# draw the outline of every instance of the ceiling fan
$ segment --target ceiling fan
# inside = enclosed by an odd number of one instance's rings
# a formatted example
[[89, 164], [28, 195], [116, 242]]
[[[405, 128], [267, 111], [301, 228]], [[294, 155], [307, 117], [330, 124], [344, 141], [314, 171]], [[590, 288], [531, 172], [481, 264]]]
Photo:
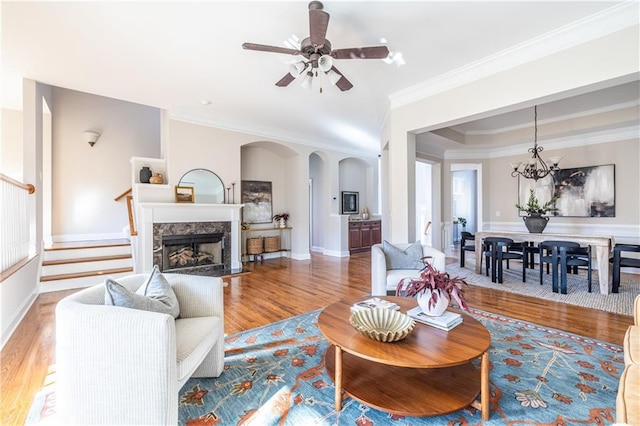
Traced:
[[326, 34], [330, 15], [323, 10], [323, 4], [319, 1], [311, 1], [308, 6], [309, 10], [309, 21], [310, 35], [301, 41], [300, 50], [289, 48], [251, 43], [243, 43], [242, 48], [249, 50], [280, 53], [303, 56], [305, 60], [291, 65], [288, 73], [275, 84], [280, 87], [286, 87], [297, 77], [302, 76], [302, 86], [310, 88], [313, 77], [318, 75], [318, 70], [327, 74], [331, 82], [344, 92], [350, 89], [354, 86], [333, 64], [333, 59], [384, 59], [390, 54], [387, 46], [378, 46], [338, 49], [332, 50], [330, 41], [326, 39]]

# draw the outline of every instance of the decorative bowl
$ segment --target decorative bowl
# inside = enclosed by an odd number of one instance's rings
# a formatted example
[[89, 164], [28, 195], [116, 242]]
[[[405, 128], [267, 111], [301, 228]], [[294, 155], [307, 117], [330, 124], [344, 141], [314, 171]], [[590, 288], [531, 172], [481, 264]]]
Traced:
[[395, 310], [384, 308], [370, 308], [352, 313], [349, 319], [352, 326], [362, 334], [370, 338], [380, 342], [393, 342], [401, 340], [407, 337], [410, 332], [415, 328], [415, 321], [407, 315]]

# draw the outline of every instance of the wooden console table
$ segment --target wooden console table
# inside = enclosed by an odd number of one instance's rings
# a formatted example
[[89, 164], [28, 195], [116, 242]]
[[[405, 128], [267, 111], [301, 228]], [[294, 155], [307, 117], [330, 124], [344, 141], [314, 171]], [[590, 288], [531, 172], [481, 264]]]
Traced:
[[609, 293], [609, 258], [613, 245], [613, 236], [593, 235], [569, 234], [517, 232], [509, 231], [483, 231], [475, 233], [475, 272], [479, 274], [482, 273], [482, 240], [486, 237], [503, 237], [512, 239], [517, 242], [533, 242], [537, 244], [546, 240], [556, 240], [571, 241], [579, 243], [583, 245], [590, 245], [595, 249], [599, 276], [600, 292], [605, 295]]

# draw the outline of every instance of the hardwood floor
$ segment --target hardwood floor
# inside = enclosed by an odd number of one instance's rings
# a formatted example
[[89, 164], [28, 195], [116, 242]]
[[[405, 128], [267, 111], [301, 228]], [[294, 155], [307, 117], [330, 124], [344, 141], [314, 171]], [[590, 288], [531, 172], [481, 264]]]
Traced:
[[[283, 258], [248, 264], [246, 268], [253, 273], [224, 278], [229, 284], [225, 289], [225, 332], [230, 334], [324, 307], [344, 297], [364, 297], [370, 293], [370, 253], [360, 253], [347, 258], [337, 258], [313, 254], [311, 261], [295, 261]], [[23, 425], [34, 395], [42, 385], [50, 365], [55, 364], [55, 330], [54, 309], [58, 301], [74, 291], [41, 294], [0, 354], [1, 397], [0, 408], [0, 425]], [[521, 319], [620, 345], [627, 327], [634, 321], [631, 317], [618, 315], [499, 291], [471, 286], [466, 289], [467, 300], [472, 307]]]

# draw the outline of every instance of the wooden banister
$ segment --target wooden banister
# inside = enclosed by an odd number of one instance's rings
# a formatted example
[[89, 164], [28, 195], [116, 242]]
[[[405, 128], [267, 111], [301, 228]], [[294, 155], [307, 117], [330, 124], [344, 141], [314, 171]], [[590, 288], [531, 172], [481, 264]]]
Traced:
[[128, 189], [113, 199], [117, 202], [132, 192], [132, 188], [130, 188]]
[[129, 218], [130, 234], [132, 236], [137, 236], [138, 234], [135, 225], [133, 206], [133, 197], [130, 195], [126, 197], [127, 201], [128, 217]]
[[25, 184], [20, 182], [5, 175], [0, 173], [0, 180], [5, 181], [15, 186], [28, 191], [29, 194], [33, 194], [35, 191], [35, 186], [31, 184]]

